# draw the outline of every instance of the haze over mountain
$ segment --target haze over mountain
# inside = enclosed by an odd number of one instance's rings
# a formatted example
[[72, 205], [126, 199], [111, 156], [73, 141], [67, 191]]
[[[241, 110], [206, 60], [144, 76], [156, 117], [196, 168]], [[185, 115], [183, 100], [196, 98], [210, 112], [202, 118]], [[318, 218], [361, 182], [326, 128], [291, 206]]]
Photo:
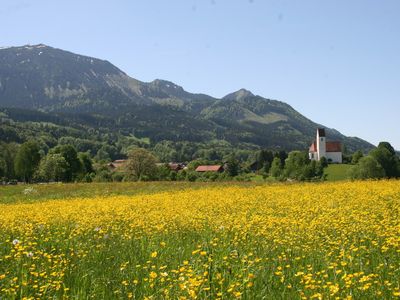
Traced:
[[[0, 107], [13, 109], [2, 109], [3, 116], [16, 122], [50, 122], [56, 124], [66, 124], [73, 127], [98, 129], [103, 128], [125, 135], [140, 138], [149, 138], [153, 144], [163, 140], [197, 142], [206, 143], [212, 141], [227, 142], [237, 148], [265, 148], [290, 150], [307, 148], [314, 137], [316, 128], [321, 126], [303, 116], [286, 103], [261, 97], [243, 89], [219, 99], [203, 94], [194, 94], [171, 82], [163, 80], [157, 80], [147, 83], [132, 78], [107, 61], [80, 55], [40, 44], [0, 49]], [[343, 141], [348, 150], [362, 149], [367, 150], [373, 147], [370, 143], [354, 137], [345, 137], [336, 130], [327, 129], [328, 139]], [[23, 120], [18, 115], [24, 115]], [[27, 109], [38, 113], [28, 112]]]

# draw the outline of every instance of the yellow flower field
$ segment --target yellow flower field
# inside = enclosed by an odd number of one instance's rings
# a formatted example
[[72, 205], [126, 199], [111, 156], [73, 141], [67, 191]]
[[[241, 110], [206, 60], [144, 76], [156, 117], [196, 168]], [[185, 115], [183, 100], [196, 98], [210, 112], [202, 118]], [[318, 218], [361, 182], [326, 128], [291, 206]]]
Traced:
[[96, 197], [14, 204], [0, 204], [0, 299], [89, 299], [230, 299], [234, 298], [249, 299], [394, 299], [400, 296], [400, 181], [381, 181], [377, 182], [358, 182], [256, 186], [215, 186], [145, 195]]

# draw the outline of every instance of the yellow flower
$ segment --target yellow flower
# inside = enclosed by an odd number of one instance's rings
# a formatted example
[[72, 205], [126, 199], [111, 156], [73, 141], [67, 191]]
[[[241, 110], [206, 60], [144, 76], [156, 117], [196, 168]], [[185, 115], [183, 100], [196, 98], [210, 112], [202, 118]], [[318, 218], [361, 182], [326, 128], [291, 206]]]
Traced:
[[239, 291], [233, 293], [236, 298], [237, 296], [237, 298], [241, 297], [242, 293]]

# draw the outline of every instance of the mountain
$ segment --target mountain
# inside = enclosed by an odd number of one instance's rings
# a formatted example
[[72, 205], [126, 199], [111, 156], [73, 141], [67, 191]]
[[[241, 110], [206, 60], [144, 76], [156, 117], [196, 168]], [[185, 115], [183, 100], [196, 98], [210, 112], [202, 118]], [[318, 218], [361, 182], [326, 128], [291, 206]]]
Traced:
[[[286, 103], [261, 97], [243, 89], [219, 99], [203, 94], [194, 94], [171, 82], [158, 79], [148, 83], [134, 79], [107, 61], [80, 55], [40, 44], [0, 49], [0, 108], [0, 119], [7, 127], [8, 133], [0, 130], [0, 138], [11, 140], [25, 125], [19, 124], [29, 122], [32, 126], [42, 123], [82, 130], [81, 134], [90, 138], [85, 132], [117, 133], [121, 135], [149, 140], [152, 145], [164, 141], [203, 143], [218, 142], [240, 149], [258, 148], [285, 149], [306, 149], [314, 138], [316, 127], [322, 127], [303, 116]], [[327, 129], [328, 138], [342, 141], [351, 152], [357, 149], [369, 150], [374, 146], [358, 138], [345, 137], [336, 130]], [[59, 134], [51, 136], [55, 139], [63, 137]]]

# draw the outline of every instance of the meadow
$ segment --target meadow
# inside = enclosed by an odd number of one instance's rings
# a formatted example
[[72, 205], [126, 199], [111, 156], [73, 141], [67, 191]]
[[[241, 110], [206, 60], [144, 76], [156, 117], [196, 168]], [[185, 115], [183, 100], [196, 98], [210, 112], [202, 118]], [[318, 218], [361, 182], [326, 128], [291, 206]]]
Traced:
[[347, 164], [329, 164], [327, 168], [324, 171], [324, 175], [326, 175], [326, 180], [329, 181], [340, 181], [348, 179], [350, 175], [349, 172], [353, 165]]
[[285, 184], [231, 183], [142, 183], [57, 185], [0, 187], [0, 299], [254, 299], [400, 299], [400, 181], [368, 181], [354, 182]]

